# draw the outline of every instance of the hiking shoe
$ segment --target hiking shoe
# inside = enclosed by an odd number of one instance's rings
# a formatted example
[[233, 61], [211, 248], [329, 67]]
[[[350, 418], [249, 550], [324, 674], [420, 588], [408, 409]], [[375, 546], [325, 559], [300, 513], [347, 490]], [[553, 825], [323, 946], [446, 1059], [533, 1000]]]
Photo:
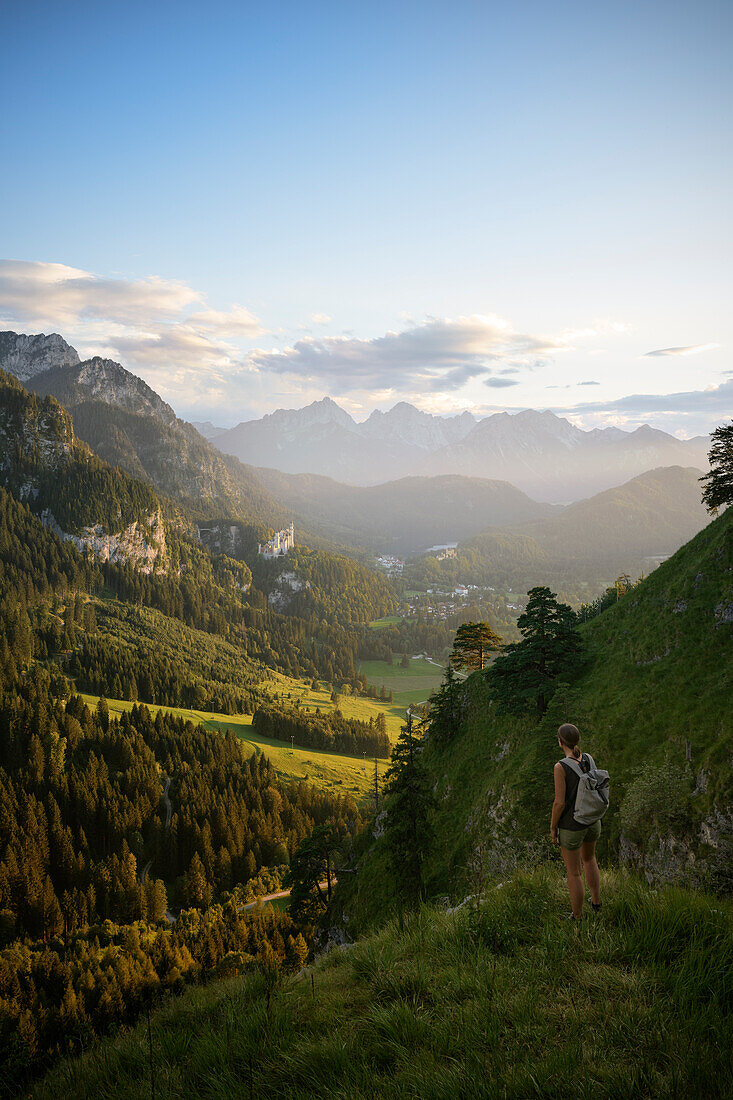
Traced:
[[566, 914], [566, 919], [579, 922], [582, 920], [582, 917], [578, 917], [576, 918], [572, 911], [568, 914]]
[[598, 904], [591, 902], [591, 906], [594, 913], [600, 913], [602, 909], [602, 902], [599, 902]]

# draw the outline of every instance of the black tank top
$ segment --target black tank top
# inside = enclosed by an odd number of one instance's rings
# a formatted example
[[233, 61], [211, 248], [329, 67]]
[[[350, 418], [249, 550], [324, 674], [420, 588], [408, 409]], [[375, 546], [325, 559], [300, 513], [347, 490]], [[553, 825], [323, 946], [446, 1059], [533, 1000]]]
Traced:
[[[580, 778], [578, 774], [569, 762], [568, 757], [560, 761], [565, 773], [566, 788], [565, 801], [565, 806], [558, 823], [558, 828], [579, 831], [585, 829], [589, 826], [575, 822], [574, 812], [577, 790]], [[590, 766], [587, 756], [584, 752], [578, 762], [585, 772]]]

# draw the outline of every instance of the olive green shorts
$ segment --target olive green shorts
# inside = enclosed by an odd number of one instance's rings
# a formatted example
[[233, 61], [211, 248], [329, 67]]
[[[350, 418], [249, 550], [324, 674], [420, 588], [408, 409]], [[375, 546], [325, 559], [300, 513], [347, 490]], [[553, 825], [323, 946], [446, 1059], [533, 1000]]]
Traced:
[[583, 829], [575, 830], [560, 828], [558, 831], [559, 842], [561, 847], [567, 850], [578, 850], [584, 842], [589, 841], [590, 842], [597, 841], [601, 833], [601, 821], [599, 820]]

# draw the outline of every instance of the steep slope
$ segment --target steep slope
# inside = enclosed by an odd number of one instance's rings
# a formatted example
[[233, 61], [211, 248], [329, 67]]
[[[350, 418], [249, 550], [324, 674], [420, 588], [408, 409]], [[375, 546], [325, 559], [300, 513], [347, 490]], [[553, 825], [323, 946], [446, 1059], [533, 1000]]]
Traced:
[[303, 519], [337, 541], [382, 551], [409, 554], [433, 545], [465, 538], [486, 526], [512, 524], [550, 515], [552, 506], [538, 504], [509, 484], [454, 476], [427, 478], [406, 478], [376, 486], [364, 487], [346, 485], [328, 478], [305, 474], [295, 475], [259, 468], [256, 472], [265, 488], [290, 509], [298, 520]]
[[82, 363], [54, 368], [37, 374], [29, 380], [28, 387], [41, 396], [53, 395], [71, 412], [77, 434], [104, 460], [153, 485], [158, 491], [177, 500], [196, 518], [202, 521], [225, 519], [256, 526], [255, 533], [242, 532], [243, 546], [251, 547], [269, 526], [284, 524], [289, 518], [287, 513], [273, 501], [251, 473], [237, 461], [221, 454], [189, 424], [177, 418], [173, 410], [144, 382], [115, 362], [97, 357]]
[[27, 392], [13, 376], [0, 371], [0, 481], [14, 496], [29, 503], [46, 524], [64, 538], [73, 541], [79, 549], [90, 550], [102, 560], [133, 561], [143, 571], [164, 568], [168, 556], [160, 501], [148, 486], [105, 464], [76, 439], [69, 414], [51, 397], [43, 400]]
[[135, 413], [151, 416], [167, 425], [173, 424], [176, 419], [173, 409], [165, 402], [142, 380], [114, 361], [96, 356], [82, 362], [62, 366], [51, 365], [48, 370], [34, 374], [27, 382], [27, 388], [43, 396], [52, 395], [67, 408], [89, 401], [97, 401]]
[[[581, 628], [587, 651], [587, 665], [577, 680], [558, 691], [545, 718], [496, 716], [485, 676], [476, 672], [464, 685], [460, 731], [445, 745], [427, 741], [425, 756], [437, 802], [433, 851], [428, 870], [430, 892], [470, 891], [472, 878], [503, 871], [524, 857], [537, 860], [548, 856], [549, 815], [553, 796], [552, 767], [558, 756], [556, 730], [561, 721], [575, 721], [583, 735], [582, 745], [612, 776], [611, 809], [604, 820], [601, 853], [639, 866], [653, 882], [684, 878], [731, 887], [730, 870], [733, 847], [733, 708], [733, 509], [726, 511], [612, 607]], [[340, 887], [351, 929], [381, 922], [391, 903], [383, 842], [371, 840], [362, 854], [358, 872]]]

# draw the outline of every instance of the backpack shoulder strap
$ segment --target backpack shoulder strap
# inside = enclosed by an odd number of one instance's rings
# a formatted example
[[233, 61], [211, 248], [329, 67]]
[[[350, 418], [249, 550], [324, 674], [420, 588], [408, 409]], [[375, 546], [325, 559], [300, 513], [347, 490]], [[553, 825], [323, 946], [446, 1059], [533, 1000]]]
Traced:
[[566, 764], [581, 777], [588, 773], [583, 768], [580, 761], [567, 757], [560, 763], [564, 765]]

